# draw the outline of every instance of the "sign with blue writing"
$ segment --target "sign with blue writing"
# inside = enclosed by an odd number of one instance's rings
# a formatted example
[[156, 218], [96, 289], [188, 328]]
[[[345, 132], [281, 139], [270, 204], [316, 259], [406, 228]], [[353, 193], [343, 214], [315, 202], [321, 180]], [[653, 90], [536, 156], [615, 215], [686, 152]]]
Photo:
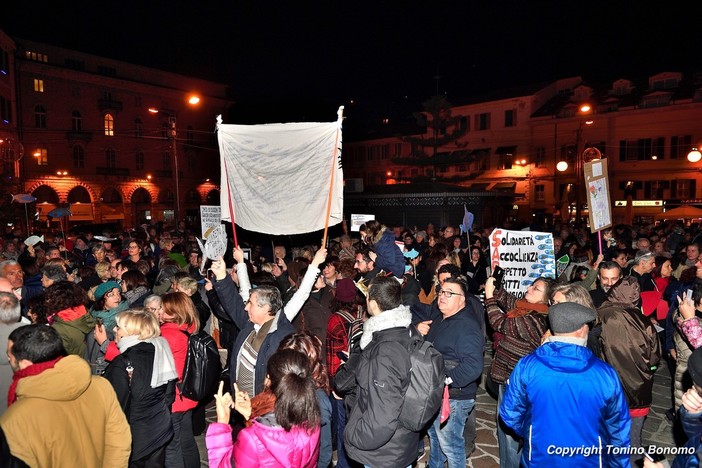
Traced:
[[490, 235], [490, 258], [492, 270], [498, 265], [505, 270], [503, 285], [505, 290], [520, 298], [524, 296], [527, 288], [534, 280], [540, 277], [555, 278], [556, 268], [552, 234], [543, 232], [521, 231], [512, 231], [500, 228], [496, 228]]

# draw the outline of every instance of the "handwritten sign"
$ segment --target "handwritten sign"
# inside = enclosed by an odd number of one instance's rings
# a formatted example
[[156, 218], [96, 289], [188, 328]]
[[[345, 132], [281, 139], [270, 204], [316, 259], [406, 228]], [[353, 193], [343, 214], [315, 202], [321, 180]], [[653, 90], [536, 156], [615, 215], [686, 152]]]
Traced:
[[611, 204], [609, 193], [607, 166], [607, 158], [585, 163], [584, 168], [584, 174], [587, 190], [589, 213], [589, 219], [592, 233], [612, 226]]
[[351, 226], [350, 230], [353, 232], [359, 232], [359, 228], [368, 221], [375, 220], [375, 215], [371, 214], [351, 214]]
[[204, 238], [208, 229], [216, 226], [221, 225], [221, 207], [218, 205], [214, 206], [210, 205], [200, 205], [201, 231], [202, 235]]
[[496, 228], [490, 235], [490, 251], [491, 265], [493, 269], [498, 265], [504, 269], [505, 273], [503, 283], [505, 290], [520, 298], [524, 296], [527, 288], [534, 280], [540, 277], [555, 278], [556, 265], [552, 234], [542, 232], [520, 231], [512, 231], [500, 228]]

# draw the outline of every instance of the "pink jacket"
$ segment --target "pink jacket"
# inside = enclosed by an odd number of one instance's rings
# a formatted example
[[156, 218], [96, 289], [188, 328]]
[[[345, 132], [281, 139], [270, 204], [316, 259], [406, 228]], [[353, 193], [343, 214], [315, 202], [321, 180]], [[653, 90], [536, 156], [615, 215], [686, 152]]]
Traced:
[[309, 435], [303, 428], [293, 427], [288, 433], [280, 426], [268, 426], [255, 420], [251, 426], [239, 432], [236, 443], [232, 443], [231, 428], [228, 424], [214, 423], [209, 425], [206, 437], [206, 444], [208, 451], [209, 466], [215, 468], [247, 467], [284, 468], [309, 468], [316, 467], [319, 453], [319, 439], [320, 431], [318, 427]]

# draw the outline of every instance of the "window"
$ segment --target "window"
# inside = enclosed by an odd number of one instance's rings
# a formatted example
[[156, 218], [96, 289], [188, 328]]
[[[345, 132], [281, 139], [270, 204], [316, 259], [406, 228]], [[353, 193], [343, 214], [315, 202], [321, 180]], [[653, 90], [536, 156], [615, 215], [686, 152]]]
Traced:
[[681, 159], [686, 157], [692, 146], [692, 139], [691, 135], [686, 135], [682, 136], [671, 136], [671, 142], [670, 159]]
[[469, 117], [465, 116], [461, 116], [459, 122], [459, 130], [467, 132], [470, 130], [470, 122]]
[[136, 170], [140, 170], [144, 169], [144, 153], [141, 151], [137, 151], [135, 157], [136, 155]]
[[107, 168], [112, 169], [116, 168], [117, 163], [116, 159], [117, 157], [116, 150], [112, 148], [108, 148], [105, 152], [105, 164]]
[[514, 157], [512, 153], [502, 153], [504, 154], [499, 154], [499, 158], [498, 169], [512, 169], [512, 168]]
[[402, 153], [402, 144], [400, 143], [395, 143], [394, 146], [394, 153], [393, 157], [397, 158], [401, 157]]
[[697, 182], [693, 179], [681, 179], [673, 181], [671, 192], [671, 198], [687, 199], [696, 197], [695, 182]]
[[388, 144], [380, 146], [380, 158], [381, 160], [385, 160], [388, 159], [390, 146], [391, 145]]
[[538, 167], [545, 167], [546, 165], [546, 151], [545, 147], [539, 147], [535, 148], [535, 166]]
[[10, 61], [9, 60], [9, 53], [3, 49], [1, 50], [0, 51], [0, 74], [5, 75], [7, 76], [9, 72]]
[[36, 92], [43, 93], [44, 91], [44, 83], [42, 79], [34, 79], [34, 91]]
[[647, 160], [651, 160], [654, 155], [661, 159], [664, 155], [664, 137], [659, 137], [661, 138], [651, 139], [652, 138], [633, 140], [624, 140], [620, 141], [620, 161]]
[[138, 118], [134, 120], [135, 129], [134, 133], [136, 138], [142, 138], [143, 136], [143, 123], [141, 119]]
[[652, 180], [654, 181], [646, 181], [644, 184], [644, 198], [649, 199], [661, 199], [665, 197], [664, 190], [670, 188], [670, 182], [668, 181]]
[[74, 132], [78, 132], [82, 131], [82, 117], [79, 111], [73, 111], [72, 114], [72, 131]]
[[11, 101], [0, 95], [0, 119], [2, 119], [2, 122], [9, 125], [12, 121], [12, 112]]
[[512, 109], [513, 110], [506, 110], [505, 113], [505, 127], [512, 127], [516, 126], [516, 110]]
[[164, 151], [162, 154], [162, 166], [164, 171], [170, 171], [172, 170], [171, 157], [171, 153], [168, 151]]
[[38, 165], [43, 166], [48, 165], [48, 152], [46, 148], [37, 148], [34, 153], [34, 157], [36, 157]]
[[73, 148], [73, 160], [74, 168], [84, 168], [85, 158], [85, 152], [83, 148], [79, 145], [75, 145]]
[[545, 185], [541, 184], [537, 184], [536, 186], [535, 184], [535, 200], [538, 201], [544, 201], [545, 199]]
[[47, 63], [48, 61], [48, 56], [45, 54], [38, 53], [30, 51], [26, 51], [25, 53], [25, 57], [29, 60], [37, 61]]
[[107, 76], [115, 76], [116, 74], [116, 70], [114, 67], [110, 67], [99, 65], [98, 64], [97, 70], [98, 74], [104, 75]]
[[44, 107], [39, 105], [35, 107], [35, 128], [46, 128], [46, 111]]
[[104, 121], [104, 134], [107, 136], [114, 136], [114, 119], [111, 114], [105, 114]]
[[84, 71], [85, 67], [85, 65], [83, 61], [77, 59], [69, 58], [65, 58], [64, 61], [64, 65], [69, 68], [81, 71]]
[[483, 113], [475, 115], [475, 130], [486, 130], [490, 129], [490, 113]]

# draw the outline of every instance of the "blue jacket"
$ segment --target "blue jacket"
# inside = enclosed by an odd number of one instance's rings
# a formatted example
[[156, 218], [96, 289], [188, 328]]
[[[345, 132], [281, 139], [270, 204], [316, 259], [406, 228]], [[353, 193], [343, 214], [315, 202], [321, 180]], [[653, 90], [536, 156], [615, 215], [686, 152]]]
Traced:
[[[594, 356], [586, 347], [563, 342], [548, 342], [520, 360], [509, 378], [499, 414], [505, 424], [525, 439], [521, 461], [522, 466], [566, 466], [570, 467], [599, 466], [630, 467], [630, 456], [625, 454], [615, 455], [608, 453], [607, 446], [629, 447], [631, 422], [623, 390], [616, 372], [612, 367]], [[565, 448], [580, 449], [580, 452], [560, 454], [556, 451]]]
[[694, 448], [695, 454], [680, 454], [676, 456], [672, 464], [672, 468], [696, 468], [700, 466], [700, 459], [702, 459], [702, 413], [691, 413], [686, 410], [684, 406], [680, 406], [679, 417], [685, 433], [689, 438], [684, 447], [689, 448]]
[[377, 255], [375, 262], [376, 268], [383, 270], [387, 273], [391, 273], [398, 278], [403, 279], [405, 262], [402, 252], [395, 243], [395, 238], [391, 230], [385, 230], [379, 240], [373, 245], [373, 249]]

